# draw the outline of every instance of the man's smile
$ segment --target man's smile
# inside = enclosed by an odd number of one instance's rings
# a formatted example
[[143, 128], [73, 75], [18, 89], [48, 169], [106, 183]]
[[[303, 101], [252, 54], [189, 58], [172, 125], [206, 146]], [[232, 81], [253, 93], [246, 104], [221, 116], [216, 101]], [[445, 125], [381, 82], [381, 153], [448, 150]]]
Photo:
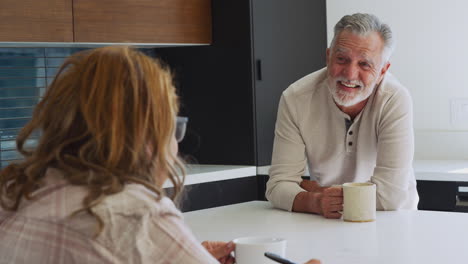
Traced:
[[338, 85], [339, 84], [342, 86], [344, 86], [348, 88], [361, 88], [361, 86], [357, 84], [351, 83], [350, 82], [338, 81]]

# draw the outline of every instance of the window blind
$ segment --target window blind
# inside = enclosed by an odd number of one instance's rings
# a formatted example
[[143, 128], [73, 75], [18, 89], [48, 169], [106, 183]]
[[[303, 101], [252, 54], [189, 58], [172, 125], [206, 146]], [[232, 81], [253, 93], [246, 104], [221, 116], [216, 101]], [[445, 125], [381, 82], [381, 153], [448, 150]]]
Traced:
[[[53, 79], [56, 72], [66, 57], [84, 48], [0, 48], [0, 167], [2, 168], [15, 161], [23, 159], [16, 149], [16, 138], [20, 129], [31, 119], [32, 113], [34, 108], [44, 94], [47, 86]], [[40, 135], [37, 131], [26, 143], [26, 147], [34, 147]]]
[[[52, 81], [56, 73], [67, 56], [88, 48], [0, 48], [0, 168], [3, 168], [12, 162], [21, 160], [22, 156], [16, 151], [16, 138], [20, 129], [31, 119], [32, 113], [35, 106], [41, 99], [45, 92], [46, 88]], [[26, 147], [34, 147], [40, 135], [37, 131], [26, 143]], [[148, 56], [155, 57], [156, 49], [139, 49]]]

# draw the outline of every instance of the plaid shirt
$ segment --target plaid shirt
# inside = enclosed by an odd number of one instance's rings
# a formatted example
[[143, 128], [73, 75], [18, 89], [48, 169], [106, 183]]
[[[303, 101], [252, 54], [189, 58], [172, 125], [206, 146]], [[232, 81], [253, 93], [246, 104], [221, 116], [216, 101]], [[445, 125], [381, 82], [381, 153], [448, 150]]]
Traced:
[[83, 187], [68, 184], [62, 177], [58, 170], [48, 169], [45, 186], [33, 194], [34, 200], [23, 200], [17, 212], [6, 211], [0, 208], [0, 263], [148, 263], [218, 263], [201, 245], [183, 222], [181, 213], [175, 207], [171, 200], [166, 198], [156, 201], [157, 195], [140, 184], [127, 184], [122, 192], [107, 197], [93, 209], [101, 217], [105, 225], [98, 237], [93, 238], [98, 224], [95, 218], [83, 212], [70, 217], [71, 214], [82, 207], [82, 202], [87, 193]]

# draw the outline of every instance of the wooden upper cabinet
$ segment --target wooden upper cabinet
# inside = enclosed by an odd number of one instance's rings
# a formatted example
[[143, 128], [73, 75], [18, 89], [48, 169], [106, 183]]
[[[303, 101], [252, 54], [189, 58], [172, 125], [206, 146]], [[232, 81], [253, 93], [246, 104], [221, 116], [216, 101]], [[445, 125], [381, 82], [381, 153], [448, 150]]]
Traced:
[[73, 0], [73, 6], [75, 42], [115, 42], [146, 43], [211, 43], [211, 0]]
[[72, 0], [0, 0], [0, 41], [15, 42], [73, 42], [73, 34]]

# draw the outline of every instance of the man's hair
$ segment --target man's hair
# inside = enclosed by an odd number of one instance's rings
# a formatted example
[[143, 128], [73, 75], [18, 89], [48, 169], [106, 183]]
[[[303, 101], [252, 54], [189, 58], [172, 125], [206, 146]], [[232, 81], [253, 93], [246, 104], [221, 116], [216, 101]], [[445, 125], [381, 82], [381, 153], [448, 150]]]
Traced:
[[332, 41], [330, 47], [334, 47], [337, 36], [343, 31], [348, 30], [353, 33], [361, 35], [366, 35], [373, 32], [377, 32], [381, 37], [384, 43], [384, 48], [382, 56], [382, 62], [384, 63], [388, 61], [394, 49], [395, 43], [394, 38], [392, 32], [390, 28], [387, 24], [381, 22], [375, 15], [362, 13], [358, 13], [342, 17], [340, 21], [335, 25], [334, 30], [334, 36]]
[[[105, 224], [92, 210], [105, 196], [121, 192], [126, 184], [132, 182], [142, 184], [161, 196], [165, 193], [160, 187], [162, 183], [156, 172], [165, 172], [173, 184], [176, 195], [182, 187], [184, 175], [184, 164], [170, 152], [170, 146], [174, 133], [179, 104], [170, 72], [157, 61], [132, 48], [131, 47], [107, 47], [84, 51], [73, 55], [66, 60], [46, 92], [45, 96], [35, 108], [31, 121], [21, 130], [17, 138], [17, 149], [25, 158], [22, 162], [10, 164], [0, 174], [0, 205], [7, 210], [17, 210], [21, 200], [34, 198], [31, 194], [41, 186], [47, 168], [55, 168], [61, 171], [65, 179], [72, 184], [85, 187], [89, 192], [82, 202], [83, 210], [96, 217], [99, 223], [99, 232]], [[39, 132], [41, 136], [35, 149], [28, 149], [25, 144], [34, 132]]]

